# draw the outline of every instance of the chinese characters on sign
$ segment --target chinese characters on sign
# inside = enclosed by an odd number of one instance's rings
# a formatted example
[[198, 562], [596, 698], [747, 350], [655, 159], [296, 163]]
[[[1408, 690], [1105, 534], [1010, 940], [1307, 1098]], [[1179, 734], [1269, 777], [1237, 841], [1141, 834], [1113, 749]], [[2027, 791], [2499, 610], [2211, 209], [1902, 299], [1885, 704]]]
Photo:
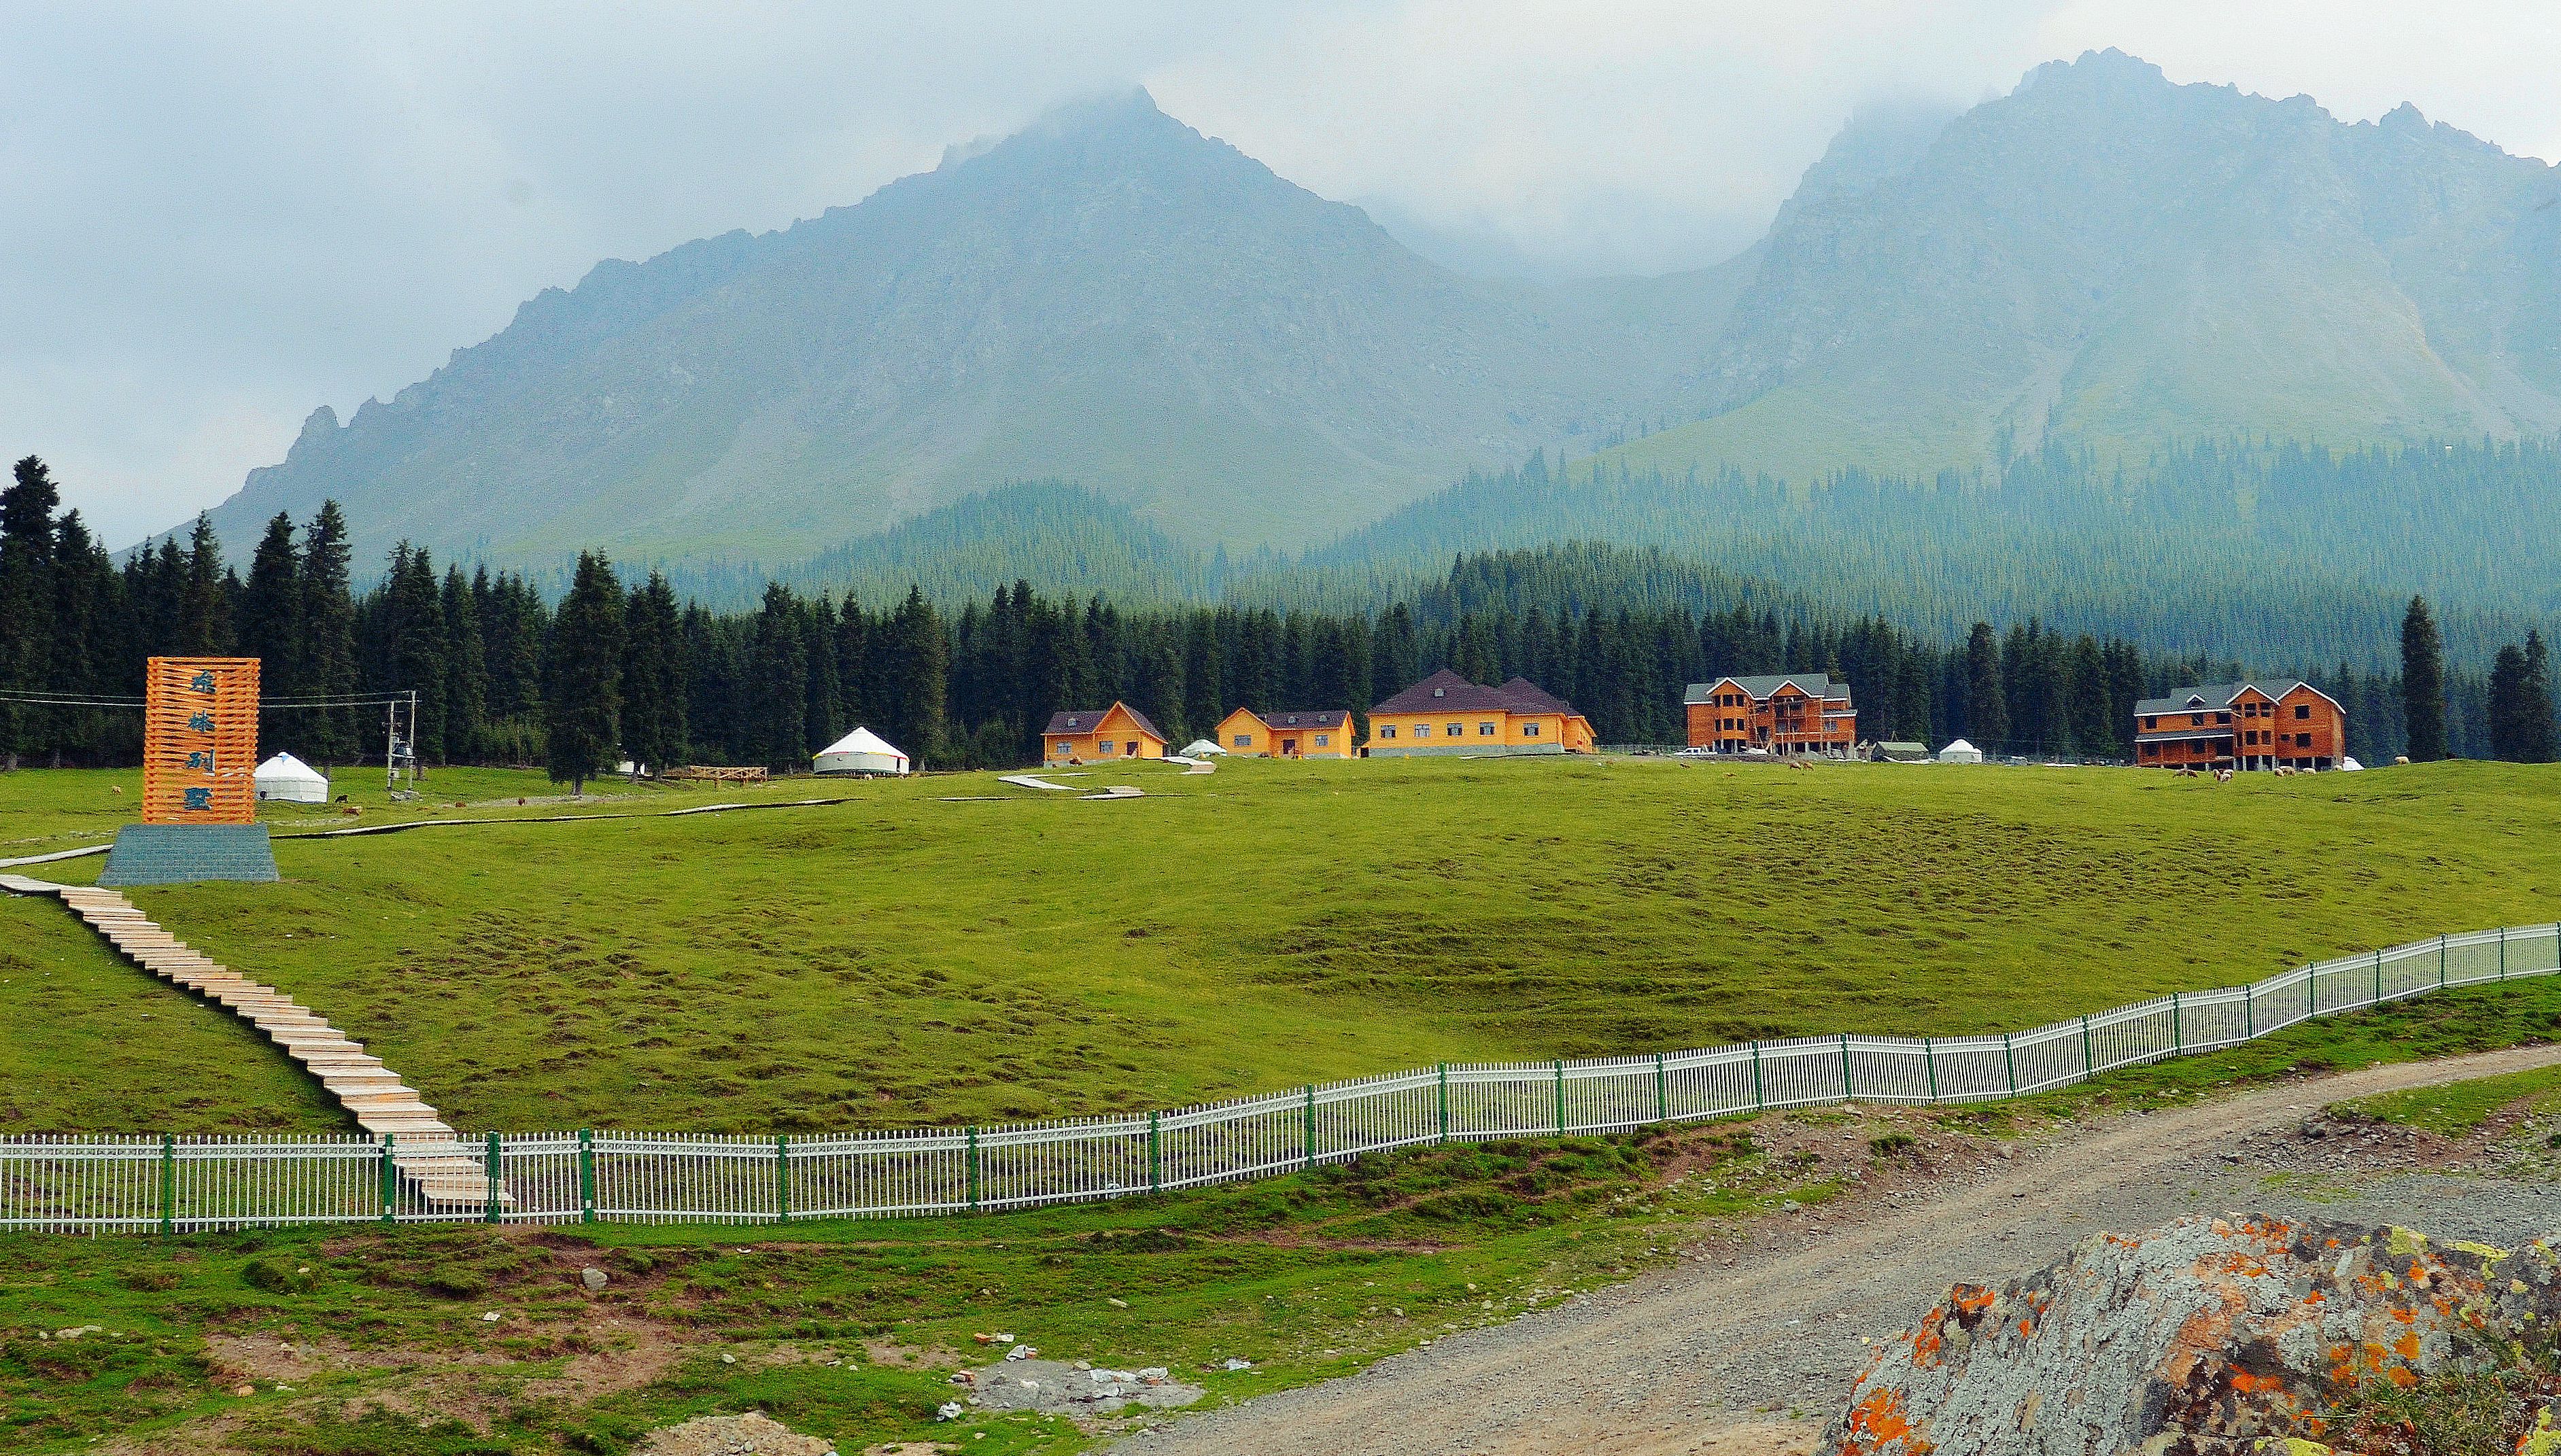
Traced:
[[254, 824], [259, 660], [256, 658], [153, 658], [149, 660], [146, 686], [143, 814], [145, 824]]

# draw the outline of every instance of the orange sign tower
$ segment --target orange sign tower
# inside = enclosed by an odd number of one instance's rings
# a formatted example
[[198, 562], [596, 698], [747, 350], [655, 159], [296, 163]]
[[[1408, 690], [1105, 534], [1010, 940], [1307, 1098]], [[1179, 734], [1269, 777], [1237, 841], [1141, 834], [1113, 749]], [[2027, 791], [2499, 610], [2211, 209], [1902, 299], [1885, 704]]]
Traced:
[[147, 664], [142, 818], [146, 825], [248, 825], [256, 823], [255, 775], [258, 717], [259, 658], [150, 658]]

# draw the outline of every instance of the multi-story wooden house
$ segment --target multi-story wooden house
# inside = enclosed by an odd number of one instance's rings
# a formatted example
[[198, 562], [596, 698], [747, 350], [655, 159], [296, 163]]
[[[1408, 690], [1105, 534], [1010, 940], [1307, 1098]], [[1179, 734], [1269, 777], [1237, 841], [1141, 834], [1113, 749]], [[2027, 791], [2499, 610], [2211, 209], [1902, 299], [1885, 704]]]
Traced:
[[2306, 683], [2298, 680], [2264, 685], [2247, 682], [2210, 685], [2182, 690], [2162, 698], [2141, 700], [2135, 707], [2135, 763], [2140, 766], [2257, 770], [2284, 767], [2305, 770], [2330, 770], [2345, 756], [2345, 715], [2342, 705]]
[[1589, 721], [1567, 704], [1518, 677], [1498, 687], [1477, 686], [1454, 672], [1443, 670], [1370, 710], [1369, 756], [1476, 755], [1595, 751], [1595, 736]]
[[1858, 742], [1856, 716], [1848, 684], [1818, 673], [1724, 678], [1688, 687], [1684, 699], [1688, 743], [1726, 754], [1758, 749], [1779, 755], [1819, 753], [1845, 757]]

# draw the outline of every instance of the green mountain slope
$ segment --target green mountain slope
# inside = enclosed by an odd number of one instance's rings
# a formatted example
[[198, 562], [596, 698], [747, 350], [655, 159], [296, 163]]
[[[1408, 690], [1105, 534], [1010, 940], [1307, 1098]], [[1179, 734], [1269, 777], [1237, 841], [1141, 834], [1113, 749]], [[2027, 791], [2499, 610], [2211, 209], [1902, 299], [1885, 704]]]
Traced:
[[2038, 69], [2015, 92], [1957, 117], [1899, 165], [1889, 147], [1825, 159], [1765, 240], [1761, 266], [1698, 374], [1695, 422], [1628, 449], [1637, 465], [1730, 464], [1799, 476], [1848, 465], [1918, 474], [1999, 460], [2055, 437], [2142, 455], [2163, 439], [2248, 431], [2337, 443], [2552, 430], [2561, 414], [2561, 175], [2402, 108], [2377, 123], [2341, 124], [2305, 97], [2275, 101], [2226, 87], [2170, 84], [2156, 69], [2112, 51]]
[[368, 404], [343, 425], [322, 410], [281, 465], [257, 472], [216, 518], [226, 537], [252, 539], [257, 518], [338, 496], [369, 548], [403, 538], [499, 562], [541, 564], [586, 546], [681, 561], [805, 555], [966, 494], [1026, 478], [1071, 478], [1197, 542], [1318, 539], [1422, 493], [1471, 462], [1511, 458], [1644, 388], [1619, 324], [1572, 305], [1567, 329], [1528, 291], [1475, 284], [1424, 263], [1352, 208], [1320, 200], [1163, 114], [1139, 93], [1073, 109], [996, 146], [775, 235], [717, 237], [640, 263], [601, 263], [575, 290], [542, 293], [503, 332], [386, 404]]

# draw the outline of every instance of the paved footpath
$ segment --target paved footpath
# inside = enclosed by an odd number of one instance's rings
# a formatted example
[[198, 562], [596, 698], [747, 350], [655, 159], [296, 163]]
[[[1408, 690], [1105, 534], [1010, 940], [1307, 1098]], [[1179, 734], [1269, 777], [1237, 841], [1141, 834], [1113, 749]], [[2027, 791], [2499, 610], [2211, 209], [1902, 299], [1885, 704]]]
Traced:
[[2093, 1232], [2146, 1228], [2190, 1213], [2262, 1210], [2287, 1217], [2311, 1214], [2314, 1206], [2263, 1187], [2268, 1173], [2292, 1169], [2353, 1180], [2357, 1196], [2320, 1202], [2320, 1216], [2406, 1223], [2436, 1235], [2507, 1243], [2561, 1229], [2561, 1186], [2471, 1174], [2455, 1177], [2396, 1167], [2387, 1148], [2368, 1158], [2353, 1145], [2301, 1143], [2304, 1120], [2327, 1102], [2394, 1089], [2561, 1062], [2561, 1048], [2541, 1047], [2356, 1071], [2152, 1113], [2109, 1114], [2025, 1138], [2012, 1154], [1906, 1196], [1761, 1224], [1744, 1245], [1688, 1250], [1675, 1266], [1505, 1324], [1444, 1338], [1351, 1376], [1180, 1420], [1117, 1444], [1122, 1456], [1526, 1456], [1569, 1451], [1604, 1456], [1776, 1456], [1802, 1451], [1869, 1356], [1860, 1339], [1899, 1331], [1955, 1282], [2003, 1280], [2044, 1265]]

